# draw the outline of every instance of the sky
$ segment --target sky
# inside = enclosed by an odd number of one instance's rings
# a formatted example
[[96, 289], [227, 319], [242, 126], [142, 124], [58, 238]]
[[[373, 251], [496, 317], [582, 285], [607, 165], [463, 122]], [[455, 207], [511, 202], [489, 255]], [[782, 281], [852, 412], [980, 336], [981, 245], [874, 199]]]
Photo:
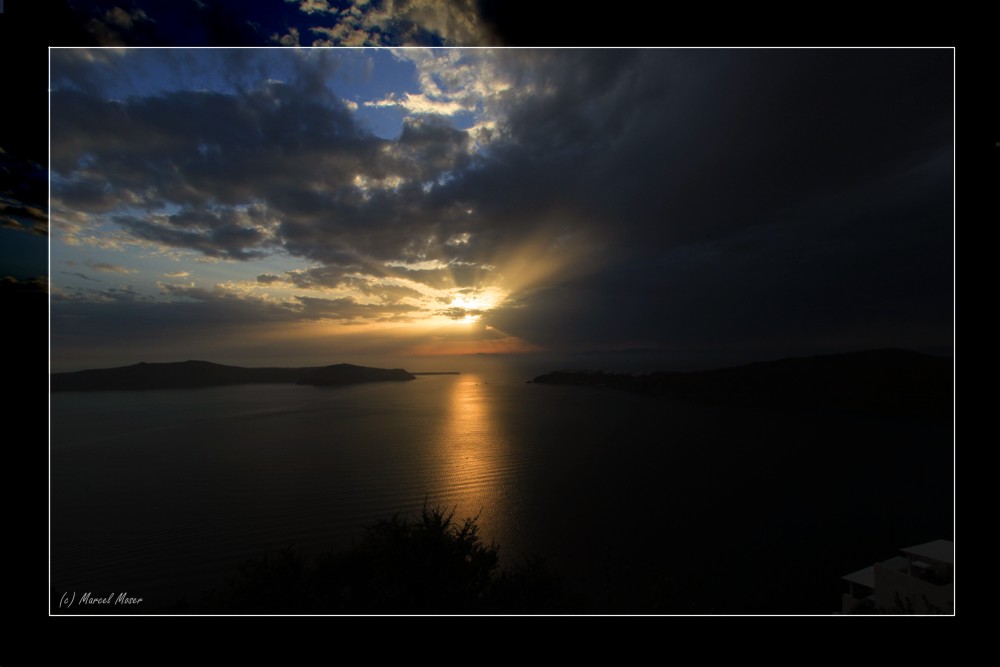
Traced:
[[475, 46], [501, 44], [501, 31], [510, 32], [512, 0], [126, 0], [53, 0], [48, 18], [49, 24], [55, 20], [73, 45], [215, 46]]
[[[665, 360], [733, 361], [887, 347], [946, 351], [952, 344], [953, 184], [952, 50], [485, 49], [73, 49], [51, 51], [51, 330], [53, 370], [194, 358], [248, 365], [314, 365], [344, 361], [423, 368], [467, 356], [567, 355], [628, 350], [656, 351]], [[30, 239], [31, 211], [21, 215], [18, 237]]]

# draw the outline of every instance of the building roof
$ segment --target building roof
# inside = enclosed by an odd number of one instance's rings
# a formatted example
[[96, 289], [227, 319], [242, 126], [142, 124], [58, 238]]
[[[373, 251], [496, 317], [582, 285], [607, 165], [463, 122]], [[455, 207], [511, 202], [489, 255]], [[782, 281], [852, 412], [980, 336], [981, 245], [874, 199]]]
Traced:
[[869, 566], [865, 568], [841, 577], [848, 582], [859, 584], [874, 589], [875, 583], [874, 566]]
[[952, 541], [942, 539], [914, 546], [904, 548], [900, 551], [907, 554], [925, 559], [952, 564], [954, 559], [954, 545]]

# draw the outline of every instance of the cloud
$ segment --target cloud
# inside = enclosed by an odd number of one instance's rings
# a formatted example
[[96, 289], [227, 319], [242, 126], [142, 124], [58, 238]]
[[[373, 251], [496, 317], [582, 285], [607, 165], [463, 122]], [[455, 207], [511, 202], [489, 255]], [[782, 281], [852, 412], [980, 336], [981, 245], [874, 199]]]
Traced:
[[349, 23], [343, 23], [330, 27], [319, 26], [310, 28], [311, 32], [325, 36], [325, 39], [317, 39], [313, 41], [312, 46], [317, 47], [324, 47], [341, 46], [348, 47], [371, 46], [378, 46], [377, 41], [367, 32]]
[[131, 13], [119, 7], [115, 7], [106, 12], [104, 17], [105, 21], [121, 29], [128, 30], [132, 28], [137, 22], [150, 20], [143, 9], [135, 9]]
[[285, 0], [286, 3], [298, 4], [301, 11], [307, 14], [313, 14], [322, 13], [335, 14], [339, 12], [336, 8], [331, 8], [327, 0]]
[[9, 145], [7, 150], [0, 146], [0, 172], [4, 177], [0, 182], [0, 226], [43, 236], [48, 234], [47, 198], [48, 182], [47, 170], [43, 164], [44, 156], [34, 155], [35, 146], [27, 145], [19, 148], [28, 150], [17, 150]]
[[[218, 284], [208, 289], [192, 282], [186, 284], [160, 282], [157, 287], [170, 301], [161, 301], [141, 294], [131, 287], [68, 291], [61, 293], [59, 314], [77, 312], [80, 304], [104, 304], [107, 311], [120, 311], [124, 307], [141, 303], [156, 304], [156, 311], [166, 318], [171, 310], [187, 314], [198, 313], [196, 319], [204, 323], [215, 317], [222, 322], [232, 324], [285, 323], [289, 324], [320, 320], [330, 320], [344, 323], [362, 320], [369, 322], [396, 321], [421, 311], [421, 306], [394, 301], [387, 303], [362, 303], [351, 297], [324, 298], [299, 295], [281, 300], [232, 289], [224, 284]], [[188, 322], [178, 322], [179, 326], [188, 327]], [[114, 317], [124, 317], [123, 312]]]
[[33, 206], [0, 201], [0, 213], [4, 218], [11, 219], [20, 218], [30, 223], [36, 224], [39, 223], [47, 223], [47, 217], [46, 213], [43, 209]]
[[451, 319], [458, 320], [462, 320], [483, 315], [486, 311], [478, 309], [473, 309], [454, 307], [441, 310], [440, 313]]
[[5, 228], [28, 232], [42, 236], [48, 236], [48, 218], [42, 210], [33, 206], [29, 206], [16, 203], [7, 203], [0, 201], [0, 226]]
[[14, 295], [19, 294], [46, 294], [49, 290], [49, 279], [43, 276], [39, 278], [18, 279], [12, 276], [5, 276], [0, 279], [0, 294]]
[[390, 95], [380, 100], [364, 102], [364, 106], [374, 108], [397, 107], [402, 108], [410, 113], [423, 114], [453, 115], [468, 109], [459, 102], [444, 100], [434, 100], [422, 93], [418, 94], [404, 93], [401, 97], [391, 92]]
[[[519, 99], [536, 94], [538, 90], [530, 78], [532, 73], [545, 66], [543, 52], [495, 49], [453, 49], [447, 50], [397, 49], [393, 52], [398, 59], [411, 63], [416, 69], [420, 93], [407, 95], [413, 99], [412, 106], [432, 112], [428, 105], [435, 105], [451, 114], [461, 110], [478, 112], [478, 122], [482, 128], [495, 128], [498, 121], [506, 117], [510, 109]], [[389, 98], [388, 102], [399, 101]]]
[[295, 310], [304, 319], [327, 319], [352, 321], [359, 318], [372, 319], [379, 321], [398, 321], [409, 314], [418, 312], [421, 308], [400, 303], [382, 304], [362, 304], [349, 297], [328, 299], [300, 296], [296, 298], [302, 307]]
[[334, 16], [337, 22], [333, 25], [310, 27], [312, 31], [326, 36], [326, 40], [317, 40], [313, 45], [348, 46], [474, 46], [498, 43], [498, 38], [486, 22], [481, 19], [477, 0], [451, 0], [445, 3], [438, 0], [354, 0], [350, 6], [337, 12], [326, 0], [299, 0], [299, 10], [310, 16]]
[[100, 280], [79, 272], [63, 272], [64, 274], [75, 276], [84, 280], [95, 282], [104, 282]]
[[138, 272], [137, 269], [122, 266], [103, 262], [99, 263], [88, 262], [87, 266], [97, 271], [104, 273], [129, 274], [133, 274]]
[[165, 273], [163, 275], [164, 277], [173, 278], [179, 278], [188, 277], [190, 274], [190, 272], [184, 271], [177, 271], [179, 272]]
[[210, 257], [219, 257], [237, 260], [247, 260], [266, 256], [266, 251], [254, 248], [264, 240], [265, 234], [256, 228], [237, 224], [221, 218], [235, 216], [228, 212], [215, 218], [216, 224], [209, 227], [208, 231], [190, 231], [177, 229], [170, 215], [163, 223], [127, 216], [118, 216], [114, 218], [117, 223], [137, 238], [174, 247], [196, 250]]
[[[53, 200], [61, 218], [84, 211], [96, 219], [66, 220], [61, 232], [68, 242], [85, 242], [86, 230], [98, 222], [113, 223], [130, 239], [197, 251], [211, 257], [245, 260], [263, 257], [279, 247], [319, 262], [361, 266], [408, 257], [409, 237], [425, 237], [428, 215], [433, 216], [443, 238], [434, 254], [453, 259], [463, 255], [442, 242], [467, 230], [464, 211], [423, 210], [428, 194], [470, 163], [468, 134], [432, 116], [406, 119], [400, 139], [391, 142], [364, 133], [354, 122], [348, 109], [321, 84], [322, 63], [304, 59], [298, 78], [288, 83], [271, 83], [235, 94], [176, 92], [114, 103], [77, 89], [54, 92], [53, 167], [59, 178], [53, 189]], [[166, 205], [181, 211], [169, 215], [161, 211]], [[453, 219], [464, 229], [449, 230]], [[146, 214], [118, 211], [148, 209]]]
[[[285, 279], [289, 284], [302, 288], [340, 290], [349, 290], [368, 297], [374, 297], [383, 303], [396, 303], [407, 298], [420, 300], [425, 297], [425, 293], [407, 285], [389, 282], [378, 278], [346, 274], [340, 267], [318, 267], [306, 270], [288, 272]], [[271, 284], [283, 280], [277, 276], [265, 274], [257, 277], [257, 281]]]
[[141, 41], [142, 35], [136, 35], [134, 31], [153, 21], [140, 7], [131, 11], [115, 6], [105, 12], [100, 19], [94, 18], [87, 21], [84, 27], [97, 41], [102, 46], [124, 46], [135, 41]]
[[282, 46], [290, 47], [294, 46], [296, 47], [300, 45], [299, 36], [299, 31], [295, 26], [289, 27], [287, 34], [281, 35], [275, 33], [271, 35], [271, 41]]
[[266, 274], [259, 274], [256, 279], [259, 283], [266, 284], [272, 284], [277, 283], [282, 281], [281, 277], [277, 275], [264, 273]]

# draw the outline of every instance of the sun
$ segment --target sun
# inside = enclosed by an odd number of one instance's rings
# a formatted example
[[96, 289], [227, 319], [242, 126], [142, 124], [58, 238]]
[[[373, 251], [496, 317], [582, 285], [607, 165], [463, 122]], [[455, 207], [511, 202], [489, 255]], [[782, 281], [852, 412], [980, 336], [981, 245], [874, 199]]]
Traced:
[[449, 306], [455, 308], [460, 308], [470, 310], [480, 310], [489, 307], [484, 299], [477, 297], [456, 296], [450, 303]]
[[460, 293], [453, 294], [447, 309], [448, 315], [454, 322], [462, 324], [472, 324], [480, 321], [485, 313], [495, 308], [503, 302], [505, 295], [502, 291], [495, 288], [485, 288], [474, 291], [464, 291]]

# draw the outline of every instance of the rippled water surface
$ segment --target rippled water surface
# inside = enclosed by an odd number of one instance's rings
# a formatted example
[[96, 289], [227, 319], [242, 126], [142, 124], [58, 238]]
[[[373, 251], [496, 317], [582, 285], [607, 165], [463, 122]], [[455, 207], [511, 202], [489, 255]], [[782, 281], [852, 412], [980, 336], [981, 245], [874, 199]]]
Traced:
[[601, 389], [545, 386], [465, 374], [419, 377], [416, 381], [328, 388], [288, 385], [253, 385], [178, 391], [58, 393], [51, 398], [51, 566], [53, 591], [128, 591], [165, 606], [181, 596], [194, 599], [229, 575], [240, 561], [293, 543], [307, 554], [357, 541], [364, 525], [396, 513], [416, 513], [425, 502], [456, 508], [458, 517], [478, 514], [483, 539], [498, 543], [506, 559], [528, 551], [549, 557], [567, 577], [614, 611], [638, 588], [655, 588], [669, 611], [821, 612], [838, 608], [838, 576], [913, 543], [951, 536], [951, 425], [860, 416], [789, 414], [673, 402]]

